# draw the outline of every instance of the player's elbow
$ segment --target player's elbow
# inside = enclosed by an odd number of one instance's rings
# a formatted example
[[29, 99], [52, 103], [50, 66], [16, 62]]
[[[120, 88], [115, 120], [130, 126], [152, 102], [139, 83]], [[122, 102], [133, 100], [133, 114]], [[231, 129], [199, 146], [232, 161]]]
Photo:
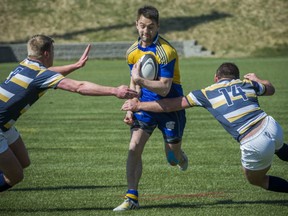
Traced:
[[174, 111], [172, 107], [168, 105], [167, 105], [164, 103], [161, 104], [161, 101], [160, 104], [158, 100], [159, 108], [158, 112], [173, 112]]
[[270, 85], [268, 86], [266, 86], [266, 90], [265, 95], [270, 96], [275, 94], [275, 90], [274, 86]]
[[159, 92], [158, 94], [163, 97], [166, 97], [168, 94], [168, 92], [162, 91], [164, 92]]
[[166, 112], [173, 112], [174, 110], [169, 107], [165, 106], [162, 106], [163, 111]]
[[157, 93], [161, 96], [164, 97], [166, 97], [168, 95], [170, 88], [167, 88], [163, 89]]
[[81, 95], [87, 95], [86, 88], [87, 90], [85, 83], [86, 82], [79, 82], [76, 87], [75, 89], [75, 93], [77, 93]]
[[164, 85], [160, 90], [158, 93], [160, 96], [165, 97], [169, 94], [171, 87], [171, 83], [167, 82], [165, 83], [164, 84]]

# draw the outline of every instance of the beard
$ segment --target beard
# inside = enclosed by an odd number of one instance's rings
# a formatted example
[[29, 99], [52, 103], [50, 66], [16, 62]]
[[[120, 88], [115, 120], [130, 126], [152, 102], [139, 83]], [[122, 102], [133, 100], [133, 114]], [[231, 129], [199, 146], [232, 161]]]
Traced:
[[153, 42], [153, 38], [149, 35], [150, 36], [142, 35], [141, 36], [141, 40], [146, 43], [152, 43]]

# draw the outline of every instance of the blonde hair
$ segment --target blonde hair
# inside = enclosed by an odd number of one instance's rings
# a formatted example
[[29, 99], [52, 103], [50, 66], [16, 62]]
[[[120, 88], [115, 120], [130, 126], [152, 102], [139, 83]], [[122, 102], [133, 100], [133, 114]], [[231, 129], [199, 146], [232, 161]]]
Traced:
[[42, 57], [43, 53], [46, 51], [51, 52], [52, 50], [53, 45], [54, 41], [53, 39], [47, 36], [43, 35], [33, 35], [29, 41], [28, 40], [27, 47], [28, 57], [33, 57], [38, 59]]

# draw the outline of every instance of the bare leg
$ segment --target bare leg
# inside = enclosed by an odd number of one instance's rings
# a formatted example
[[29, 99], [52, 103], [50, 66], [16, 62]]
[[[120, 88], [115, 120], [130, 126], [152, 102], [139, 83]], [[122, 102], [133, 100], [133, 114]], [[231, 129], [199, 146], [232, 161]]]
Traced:
[[270, 166], [262, 170], [258, 170], [256, 171], [250, 170], [243, 168], [246, 178], [250, 184], [261, 187], [265, 189], [268, 189], [269, 180], [269, 176], [267, 175], [266, 174], [270, 168]]
[[17, 158], [11, 150], [9, 147], [6, 151], [0, 154], [0, 170], [3, 172], [6, 183], [12, 186], [23, 180], [23, 169]]
[[166, 157], [168, 161], [168, 162], [171, 166], [175, 166], [182, 162], [184, 159], [182, 155], [181, 145], [181, 140], [178, 144], [165, 143], [165, 149]]
[[22, 167], [23, 168], [27, 168], [30, 164], [30, 159], [28, 153], [28, 152], [22, 139], [20, 135], [19, 137], [13, 144], [9, 145], [10, 148], [14, 154], [16, 156]]
[[142, 174], [142, 155], [141, 157], [145, 145], [150, 136], [150, 135], [141, 129], [134, 129], [132, 132], [127, 162], [126, 169], [127, 175], [128, 189], [132, 189], [136, 190], [138, 189], [138, 185]]

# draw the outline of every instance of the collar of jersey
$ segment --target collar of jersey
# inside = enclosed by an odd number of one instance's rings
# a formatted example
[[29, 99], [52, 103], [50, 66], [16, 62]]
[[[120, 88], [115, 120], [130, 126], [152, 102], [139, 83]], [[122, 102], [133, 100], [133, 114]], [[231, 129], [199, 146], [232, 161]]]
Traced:
[[22, 65], [32, 66], [40, 68], [42, 70], [47, 68], [41, 63], [37, 61], [26, 58], [26, 59], [21, 62]]

